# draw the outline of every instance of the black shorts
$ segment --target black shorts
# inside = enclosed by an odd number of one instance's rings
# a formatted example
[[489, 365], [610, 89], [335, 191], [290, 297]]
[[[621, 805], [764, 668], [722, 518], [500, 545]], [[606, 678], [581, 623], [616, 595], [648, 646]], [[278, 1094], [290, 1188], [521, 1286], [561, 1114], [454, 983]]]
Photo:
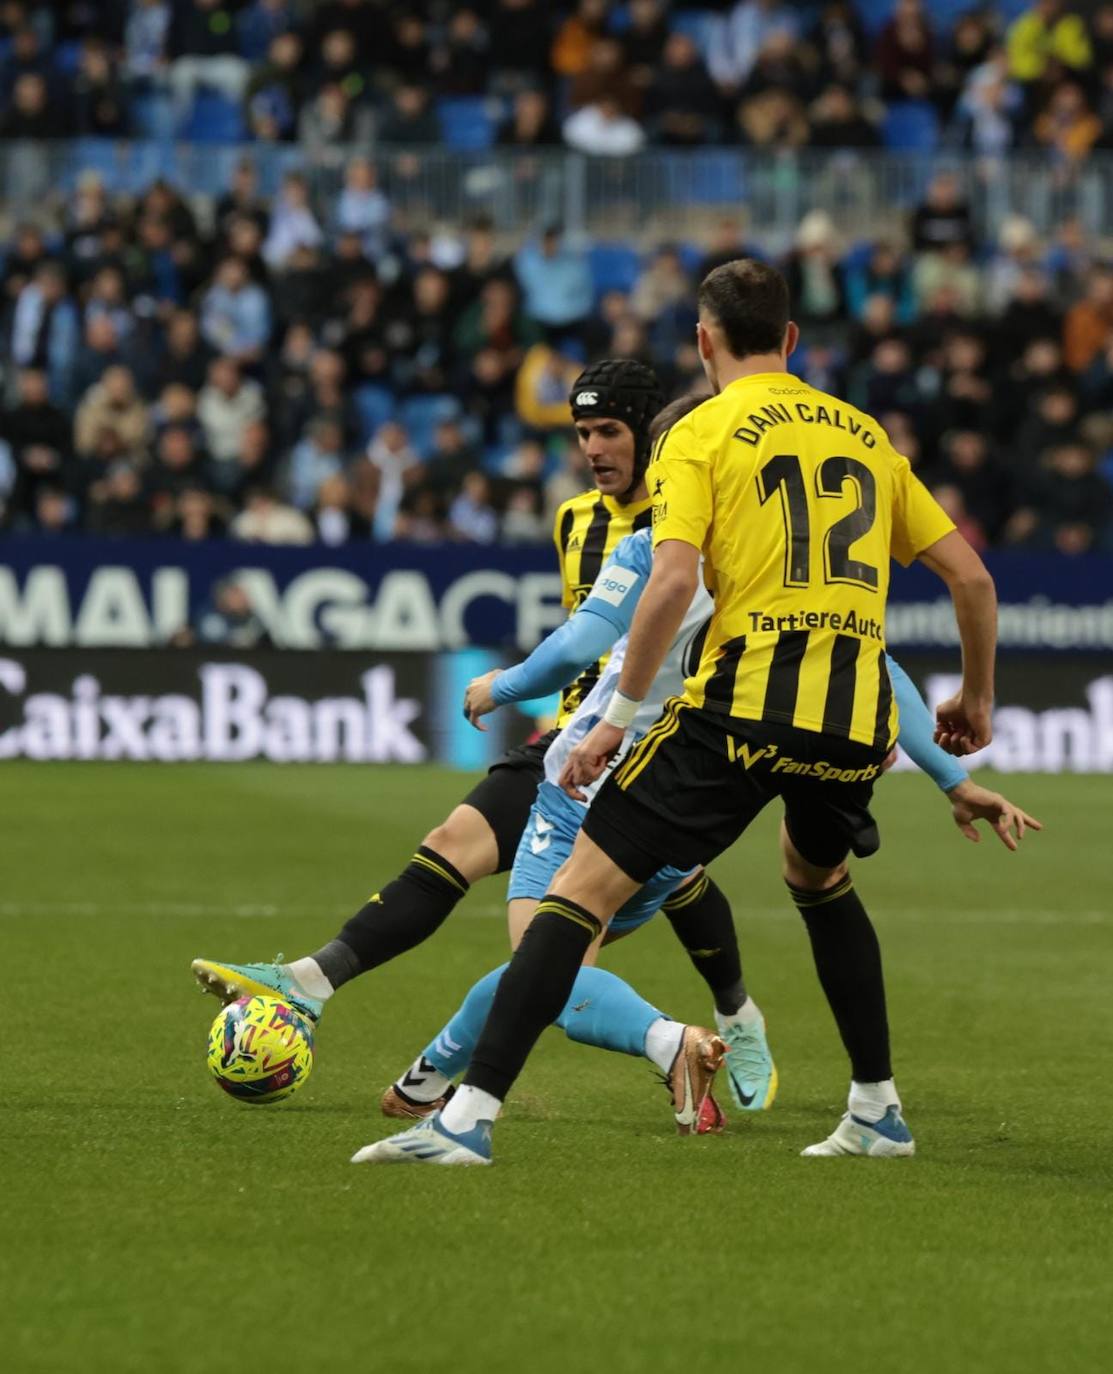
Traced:
[[800, 854], [816, 867], [835, 868], [851, 851], [863, 858], [879, 848], [878, 830], [869, 809], [873, 783], [880, 774], [886, 752], [849, 740], [786, 726], [740, 720], [694, 708], [675, 698], [666, 703], [662, 717], [630, 753], [593, 800], [582, 829], [633, 879], [644, 883], [665, 864], [684, 869], [708, 863], [731, 846], [771, 799], [781, 796], [788, 833]]
[[488, 822], [496, 838], [498, 849], [498, 872], [508, 871], [512, 866], [521, 836], [525, 828], [544, 773], [544, 755], [559, 732], [554, 729], [527, 744], [511, 748], [492, 764], [486, 777], [463, 799], [464, 803], [479, 811]]

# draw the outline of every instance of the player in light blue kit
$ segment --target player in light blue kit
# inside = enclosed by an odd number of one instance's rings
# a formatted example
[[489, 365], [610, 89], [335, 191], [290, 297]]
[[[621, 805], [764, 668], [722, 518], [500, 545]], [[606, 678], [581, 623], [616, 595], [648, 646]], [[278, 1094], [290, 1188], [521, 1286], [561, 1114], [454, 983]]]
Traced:
[[[602, 777], [576, 803], [557, 784], [566, 757], [602, 715], [620, 674], [626, 634], [652, 566], [651, 536], [644, 530], [621, 541], [578, 612], [515, 669], [474, 680], [467, 691], [466, 710], [473, 723], [496, 706], [540, 696], [564, 682], [578, 660], [594, 661], [615, 646], [599, 682], [549, 750], [542, 783], [512, 869], [508, 894], [512, 944], [517, 944], [568, 853]], [[710, 1087], [711, 1032], [671, 1021], [614, 975], [593, 966], [599, 946], [593, 945], [557, 1023], [573, 1039], [633, 1055], [643, 1055], [660, 1066], [673, 1091], [678, 1127], [686, 1132], [697, 1119], [700, 1089]], [[987, 818], [1011, 848], [1012, 805], [971, 781], [963, 767], [933, 742], [934, 720], [906, 673], [889, 657], [888, 664], [900, 713], [900, 745], [950, 798], [956, 823], [969, 838], [978, 838], [972, 821]], [[411, 1105], [413, 1116], [440, 1106], [451, 1093], [451, 1080], [466, 1067], [506, 965], [489, 972], [472, 987], [459, 1010], [384, 1097], [384, 1110], [401, 1099]], [[743, 1000], [732, 1014], [715, 1009], [717, 1028], [727, 1047], [727, 1067], [732, 1096], [745, 1111], [768, 1107], [776, 1091], [776, 1074], [759, 1010], [743, 990]], [[712, 611], [711, 599], [700, 586], [649, 695], [628, 731], [612, 768], [659, 715], [663, 701], [675, 693], [699, 656], [701, 633]], [[699, 870], [689, 873], [667, 868], [656, 874], [612, 920], [606, 941], [631, 933], [663, 907], [678, 906], [703, 878]], [[354, 1156], [358, 1163], [426, 1159], [434, 1152], [457, 1148], [428, 1121], [420, 1126], [367, 1147]], [[478, 1156], [442, 1161], [483, 1163]]]
[[[742, 987], [736, 1008], [728, 1015], [716, 1010], [720, 1033], [672, 1020], [643, 999], [615, 975], [593, 966], [600, 945], [631, 933], [677, 896], [695, 895], [702, 872], [665, 868], [645, 885], [615, 919], [605, 937], [591, 947], [558, 1024], [574, 1040], [646, 1058], [659, 1067], [672, 1094], [677, 1127], [685, 1135], [700, 1126], [714, 1130], [721, 1122], [709, 1088], [724, 1054], [732, 1057], [731, 1089], [737, 1103], [754, 1111], [770, 1105], [778, 1084], [760, 1012]], [[579, 802], [571, 799], [556, 784], [571, 749], [600, 719], [618, 679], [625, 648], [625, 629], [650, 570], [652, 548], [649, 530], [623, 539], [584, 603], [569, 623], [580, 622], [574, 635], [553, 637], [503, 683], [503, 691], [532, 695], [546, 667], [555, 680], [565, 674], [561, 650], [580, 657], [597, 637], [611, 653], [598, 682], [550, 747], [544, 778], [512, 866], [508, 895], [511, 942], [517, 946], [553, 876], [569, 854], [597, 784]], [[457, 1013], [386, 1095], [384, 1109], [393, 1106], [399, 1096], [434, 1102], [447, 1097], [453, 1077], [467, 1066], [505, 964], [478, 981]], [[713, 607], [708, 593], [701, 586], [693, 599], [650, 695], [632, 723], [613, 766], [653, 723], [665, 698], [676, 691], [691, 668]]]

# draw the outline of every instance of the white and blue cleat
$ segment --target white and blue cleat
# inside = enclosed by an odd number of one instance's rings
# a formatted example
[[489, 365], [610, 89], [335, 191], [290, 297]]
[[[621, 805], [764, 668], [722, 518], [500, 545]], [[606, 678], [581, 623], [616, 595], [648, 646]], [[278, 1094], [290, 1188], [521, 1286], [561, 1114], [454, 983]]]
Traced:
[[203, 990], [218, 996], [225, 1004], [243, 997], [262, 996], [276, 997], [292, 1005], [294, 1009], [313, 1023], [319, 1021], [324, 1008], [324, 1001], [310, 996], [301, 989], [281, 960], [281, 954], [274, 963], [229, 964], [198, 958], [191, 963], [191, 970]]
[[748, 1023], [737, 1023], [717, 1015], [716, 1020], [720, 1035], [727, 1045], [724, 1065], [732, 1098], [737, 1106], [744, 1111], [755, 1112], [768, 1109], [776, 1097], [778, 1086], [778, 1073], [767, 1042], [764, 1019], [760, 1017]]
[[450, 1131], [442, 1124], [438, 1113], [404, 1131], [365, 1146], [353, 1155], [351, 1163], [421, 1163], [466, 1166], [491, 1164], [491, 1122], [479, 1121], [475, 1127], [457, 1134]]
[[865, 1156], [874, 1157], [912, 1157], [915, 1153], [915, 1142], [898, 1106], [892, 1104], [880, 1121], [870, 1123], [848, 1112], [844, 1115], [835, 1131], [825, 1140], [805, 1148], [801, 1153], [805, 1157]]

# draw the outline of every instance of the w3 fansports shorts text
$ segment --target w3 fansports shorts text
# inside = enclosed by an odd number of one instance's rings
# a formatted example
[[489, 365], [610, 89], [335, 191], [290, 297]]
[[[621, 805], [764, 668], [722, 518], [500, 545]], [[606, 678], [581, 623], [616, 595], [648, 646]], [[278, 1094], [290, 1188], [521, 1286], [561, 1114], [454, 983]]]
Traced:
[[742, 720], [688, 705], [679, 697], [666, 702], [662, 717], [635, 747], [595, 797], [583, 825], [584, 832], [632, 879], [643, 883], [666, 863], [682, 870], [708, 863], [728, 848], [772, 799], [783, 798], [785, 823], [793, 843], [806, 860], [819, 867], [836, 867], [851, 852], [862, 858], [878, 850], [880, 837], [869, 807], [874, 781], [880, 776], [886, 751], [836, 736], [765, 722]]

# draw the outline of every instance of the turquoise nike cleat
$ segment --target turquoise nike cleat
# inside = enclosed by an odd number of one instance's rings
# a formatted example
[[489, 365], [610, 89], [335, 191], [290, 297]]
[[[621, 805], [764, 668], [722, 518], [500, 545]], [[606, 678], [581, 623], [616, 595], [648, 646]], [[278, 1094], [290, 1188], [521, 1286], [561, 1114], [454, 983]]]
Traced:
[[767, 1042], [764, 1019], [760, 1017], [749, 1023], [732, 1022], [717, 1014], [716, 1019], [719, 1033], [728, 1045], [724, 1063], [732, 1097], [736, 1105], [744, 1111], [754, 1112], [767, 1109], [774, 1101], [778, 1088], [778, 1074]]
[[837, 1128], [826, 1140], [805, 1148], [801, 1153], [804, 1157], [829, 1157], [854, 1155], [876, 1157], [912, 1157], [915, 1153], [915, 1143], [908, 1126], [901, 1115], [899, 1106], [891, 1105], [880, 1122], [868, 1122], [848, 1112], [842, 1118]]
[[212, 993], [226, 1003], [242, 998], [261, 995], [281, 998], [314, 1024], [320, 1020], [324, 1007], [324, 1000], [311, 997], [300, 988], [279, 957], [274, 963], [253, 963], [245, 965], [227, 964], [199, 958], [191, 963], [192, 972], [204, 991]]
[[439, 1112], [406, 1130], [363, 1147], [352, 1158], [351, 1163], [393, 1163], [416, 1162], [433, 1164], [466, 1166], [491, 1164], [491, 1122], [481, 1120], [475, 1127], [455, 1135], [442, 1125]]

